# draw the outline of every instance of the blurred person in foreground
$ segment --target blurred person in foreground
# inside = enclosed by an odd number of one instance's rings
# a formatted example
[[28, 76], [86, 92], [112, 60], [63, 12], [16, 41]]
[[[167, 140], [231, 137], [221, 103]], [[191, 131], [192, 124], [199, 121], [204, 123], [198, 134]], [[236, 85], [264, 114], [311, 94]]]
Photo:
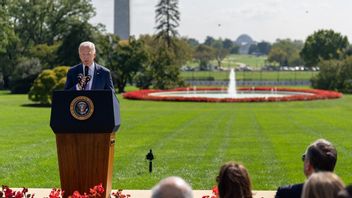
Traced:
[[337, 197], [340, 198], [352, 198], [352, 184], [349, 185], [339, 192]]
[[218, 190], [220, 198], [252, 198], [251, 183], [250, 178], [248, 172], [244, 166], [235, 162], [229, 162], [221, 166], [219, 174], [217, 178], [218, 188]]
[[[319, 139], [309, 145], [305, 152], [302, 156], [303, 164], [303, 171], [307, 179], [311, 175], [316, 172], [324, 171], [333, 172], [337, 161], [337, 152], [334, 146], [328, 141], [324, 139]], [[305, 184], [301, 183], [297, 184], [279, 187], [275, 196], [277, 198], [300, 198], [302, 193], [303, 185]]]
[[152, 194], [151, 198], [193, 198], [193, 194], [191, 186], [185, 181], [181, 178], [176, 176], [172, 176], [164, 179], [160, 181], [157, 185], [152, 188]]
[[304, 185], [301, 198], [337, 198], [338, 192], [344, 189], [344, 184], [340, 178], [335, 174], [331, 172], [320, 172], [316, 173], [313, 173], [307, 180]]

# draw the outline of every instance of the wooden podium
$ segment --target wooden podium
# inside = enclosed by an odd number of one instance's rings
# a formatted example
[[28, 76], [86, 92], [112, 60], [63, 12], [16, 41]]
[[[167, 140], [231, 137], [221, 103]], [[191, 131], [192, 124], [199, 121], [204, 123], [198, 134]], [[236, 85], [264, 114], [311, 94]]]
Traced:
[[65, 191], [64, 197], [71, 195], [76, 190], [82, 193], [90, 191], [88, 190], [101, 182], [106, 192], [101, 196], [107, 198], [111, 192], [112, 184], [112, 173], [114, 153], [115, 133], [120, 125], [119, 105], [115, 94], [109, 90], [90, 91], [54, 91], [53, 96], [50, 125], [56, 136], [59, 169], [60, 173], [61, 189]]

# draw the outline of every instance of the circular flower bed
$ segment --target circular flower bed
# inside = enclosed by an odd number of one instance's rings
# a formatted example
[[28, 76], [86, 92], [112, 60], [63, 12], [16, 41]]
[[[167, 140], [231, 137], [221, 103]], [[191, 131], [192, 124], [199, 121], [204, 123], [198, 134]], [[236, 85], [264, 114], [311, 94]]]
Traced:
[[162, 96], [152, 95], [152, 93], [162, 92], [193, 91], [225, 91], [220, 88], [198, 88], [195, 90], [192, 88], [180, 88], [169, 90], [155, 90], [151, 89], [145, 90], [141, 90], [124, 93], [123, 96], [125, 99], [140, 100], [166, 101], [180, 101], [203, 102], [265, 102], [288, 101], [302, 101], [313, 100], [330, 99], [334, 99], [342, 97], [342, 94], [338, 92], [332, 91], [313, 89], [287, 88], [258, 87], [254, 87], [250, 88], [241, 88], [237, 91], [265, 91], [269, 92], [274, 90], [276, 92], [297, 92], [297, 94], [280, 97], [274, 97], [276, 96], [268, 97], [260, 97], [238, 98], [220, 98], [198, 97], [169, 96]]

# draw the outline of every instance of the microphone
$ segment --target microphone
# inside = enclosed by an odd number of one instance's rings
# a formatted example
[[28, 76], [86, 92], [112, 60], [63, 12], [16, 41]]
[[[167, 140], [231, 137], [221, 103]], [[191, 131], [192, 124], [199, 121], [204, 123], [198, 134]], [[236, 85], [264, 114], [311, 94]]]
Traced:
[[85, 66], [84, 70], [84, 74], [80, 73], [77, 77], [78, 77], [78, 84], [79, 90], [86, 90], [87, 87], [86, 87], [88, 83], [91, 79], [91, 76], [88, 74], [89, 70], [88, 66]]

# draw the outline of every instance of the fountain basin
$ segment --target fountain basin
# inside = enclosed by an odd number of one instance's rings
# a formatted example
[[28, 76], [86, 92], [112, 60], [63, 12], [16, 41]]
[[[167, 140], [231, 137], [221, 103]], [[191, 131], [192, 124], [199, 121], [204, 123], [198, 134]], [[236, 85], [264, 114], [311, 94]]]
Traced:
[[241, 88], [237, 90], [237, 94], [233, 96], [234, 95], [228, 94], [227, 90], [220, 88], [179, 88], [171, 90], [144, 90], [134, 91], [123, 94], [123, 97], [127, 99], [142, 100], [169, 101], [181, 101], [204, 102], [263, 102], [286, 101], [301, 101], [325, 99], [334, 99], [342, 97], [342, 94], [338, 92], [332, 91], [313, 89], [280, 88], [264, 87], [253, 87], [249, 88]]

